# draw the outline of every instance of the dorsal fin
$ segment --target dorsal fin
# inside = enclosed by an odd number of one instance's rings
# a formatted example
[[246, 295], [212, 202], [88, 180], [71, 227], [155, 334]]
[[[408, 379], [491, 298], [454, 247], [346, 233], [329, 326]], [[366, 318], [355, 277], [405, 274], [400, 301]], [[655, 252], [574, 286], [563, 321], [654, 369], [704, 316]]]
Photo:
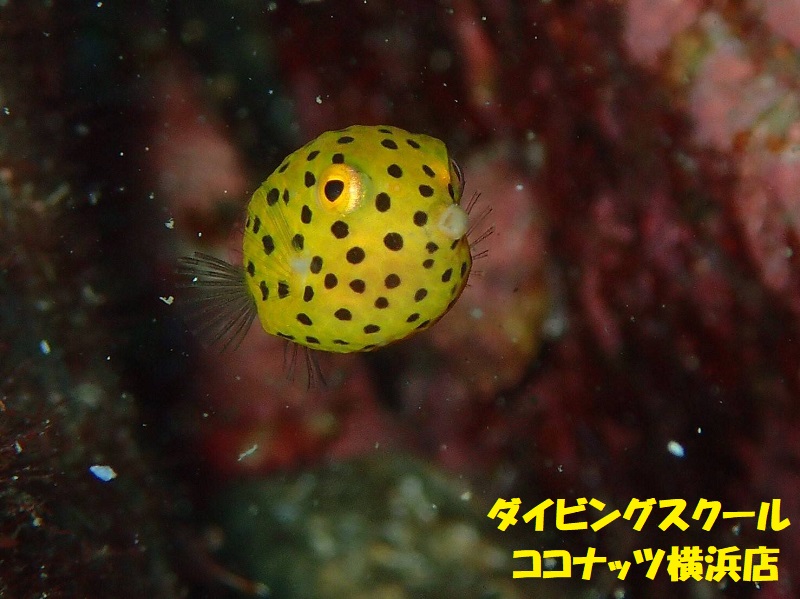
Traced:
[[257, 313], [256, 303], [246, 286], [244, 269], [205, 253], [195, 252], [193, 256], [179, 258], [178, 274], [187, 279], [182, 286], [188, 291], [186, 320], [194, 332], [208, 345], [215, 345], [221, 343], [221, 351], [225, 351], [228, 347], [236, 348], [247, 333]]

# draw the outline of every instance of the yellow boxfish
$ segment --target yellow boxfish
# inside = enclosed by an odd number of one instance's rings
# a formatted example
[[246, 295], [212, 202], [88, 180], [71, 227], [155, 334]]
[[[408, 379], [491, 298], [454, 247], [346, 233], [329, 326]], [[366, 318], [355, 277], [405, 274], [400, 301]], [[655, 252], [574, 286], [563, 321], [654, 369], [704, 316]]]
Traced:
[[242, 265], [234, 265], [201, 253], [182, 259], [182, 272], [190, 277], [195, 291], [195, 323], [215, 341], [238, 344], [257, 314], [265, 332], [314, 349], [341, 353], [367, 351], [404, 338], [426, 328], [443, 316], [460, 296], [473, 264], [467, 234], [467, 213], [460, 205], [464, 184], [462, 172], [440, 140], [389, 126], [352, 126], [342, 130], [326, 132], [288, 156], [254, 193], [248, 206], [242, 246]]

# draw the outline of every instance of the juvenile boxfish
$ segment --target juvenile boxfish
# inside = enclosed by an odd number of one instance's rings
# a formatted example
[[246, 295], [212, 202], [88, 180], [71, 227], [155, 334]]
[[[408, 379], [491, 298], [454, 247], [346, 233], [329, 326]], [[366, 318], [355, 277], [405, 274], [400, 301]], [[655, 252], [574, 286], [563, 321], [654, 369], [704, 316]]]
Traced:
[[326, 132], [288, 156], [254, 193], [248, 206], [242, 245], [242, 265], [233, 265], [203, 253], [182, 259], [182, 272], [190, 276], [194, 290], [195, 324], [215, 341], [238, 344], [257, 315], [265, 332], [313, 349], [343, 353], [371, 350], [407, 337], [432, 325], [448, 311], [464, 289], [473, 262], [467, 236], [467, 213], [460, 205], [464, 184], [463, 174], [440, 140], [389, 126], [352, 126], [342, 130]]

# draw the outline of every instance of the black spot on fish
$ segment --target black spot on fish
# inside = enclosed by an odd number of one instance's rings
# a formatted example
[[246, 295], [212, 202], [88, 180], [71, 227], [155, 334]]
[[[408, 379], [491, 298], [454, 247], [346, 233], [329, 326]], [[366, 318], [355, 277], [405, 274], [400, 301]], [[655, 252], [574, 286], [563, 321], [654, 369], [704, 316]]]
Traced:
[[310, 270], [313, 274], [317, 274], [321, 271], [323, 263], [322, 257], [318, 256], [314, 256], [311, 260], [310, 266]]
[[358, 264], [362, 262], [365, 258], [365, 253], [363, 249], [357, 246], [354, 246], [347, 251], [346, 256], [347, 261], [352, 264]]
[[398, 233], [394, 232], [390, 232], [385, 235], [384, 240], [384, 245], [390, 250], [394, 251], [398, 251], [402, 249], [403, 245], [403, 240], [402, 236]]
[[389, 210], [391, 206], [391, 200], [389, 194], [382, 192], [377, 194], [375, 202], [376, 209], [380, 212], [385, 212]]
[[396, 274], [392, 273], [387, 276], [384, 281], [386, 288], [390, 289], [394, 289], [400, 285], [401, 281], [400, 277]]
[[262, 238], [262, 242], [266, 255], [271, 255], [275, 249], [274, 239], [270, 235], [266, 235]]
[[337, 239], [342, 239], [348, 236], [349, 232], [349, 228], [346, 222], [340, 221], [335, 221], [331, 226], [331, 231]]

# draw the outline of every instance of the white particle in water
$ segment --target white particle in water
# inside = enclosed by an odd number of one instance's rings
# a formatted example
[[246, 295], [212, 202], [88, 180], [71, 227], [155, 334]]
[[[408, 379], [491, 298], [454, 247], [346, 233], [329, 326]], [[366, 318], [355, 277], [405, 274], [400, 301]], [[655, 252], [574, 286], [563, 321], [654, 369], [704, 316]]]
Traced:
[[258, 444], [253, 444], [252, 446], [243, 452], [239, 454], [238, 459], [241, 462], [243, 459], [248, 457], [252, 455], [256, 452], [258, 448]]
[[89, 470], [95, 477], [104, 482], [108, 482], [113, 479], [117, 477], [117, 473], [115, 471], [111, 466], [105, 465], [93, 465], [89, 467]]
[[667, 449], [669, 453], [676, 457], [681, 458], [685, 457], [685, 451], [683, 446], [675, 440], [670, 440], [667, 445]]

